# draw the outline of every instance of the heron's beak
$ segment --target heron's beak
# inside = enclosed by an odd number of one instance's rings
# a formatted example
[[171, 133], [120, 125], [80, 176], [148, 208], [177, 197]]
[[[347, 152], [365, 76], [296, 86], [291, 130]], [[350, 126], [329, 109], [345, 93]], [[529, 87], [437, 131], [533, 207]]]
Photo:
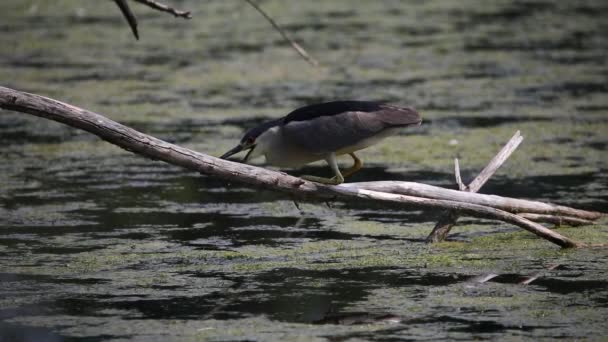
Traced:
[[255, 149], [256, 145], [251, 145], [249, 148], [249, 150], [245, 157], [244, 156], [243, 162], [247, 162], [250, 156], [254, 149]]
[[231, 156], [245, 150], [249, 150], [249, 151], [243, 160], [243, 162], [247, 162], [248, 159], [251, 153], [255, 147], [255, 145], [245, 146], [244, 146], [240, 144], [238, 145], [227, 152], [220, 157], [222, 159], [226, 159]]

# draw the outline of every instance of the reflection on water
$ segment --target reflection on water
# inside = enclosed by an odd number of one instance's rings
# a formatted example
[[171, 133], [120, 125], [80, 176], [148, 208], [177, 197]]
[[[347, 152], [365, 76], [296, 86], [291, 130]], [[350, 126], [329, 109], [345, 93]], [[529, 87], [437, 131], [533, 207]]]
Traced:
[[[423, 243], [439, 212], [377, 203], [300, 203], [298, 208], [288, 196], [219, 180], [125, 153], [83, 132], [27, 115], [0, 112], [0, 341], [62, 341], [122, 339], [285, 340], [286, 336], [304, 336], [321, 340], [486, 339], [591, 339], [606, 335], [608, 256], [604, 248], [562, 252], [511, 225], [462, 217], [450, 243], [430, 247]], [[349, 98], [387, 101], [417, 107], [425, 123], [361, 154], [366, 166], [349, 180], [407, 180], [454, 188], [452, 158], [460, 158], [464, 181], [472, 179], [515, 130], [520, 130], [525, 142], [481, 192], [556, 202], [586, 209], [607, 211], [608, 191], [606, 150], [608, 126], [606, 4], [602, 1], [569, 2], [551, 1], [368, 1], [354, 7], [350, 1], [305, 2], [267, 1], [263, 6], [324, 65], [315, 70], [298, 58], [254, 11], [238, 2], [179, 1], [179, 6], [193, 11], [194, 20], [185, 22], [133, 5], [141, 21], [142, 40], [136, 43], [112, 2], [84, 3], [72, 0], [54, 4], [38, 1], [3, 1], [0, 5], [0, 44], [0, 77], [6, 86], [58, 98], [96, 111], [154, 136], [214, 155], [224, 153], [249, 128], [307, 103]], [[564, 234], [595, 243], [608, 240], [605, 220], [592, 228], [566, 228]], [[289, 173], [326, 175], [330, 170], [320, 162]], [[541, 274], [527, 286], [518, 284], [532, 274]], [[497, 275], [483, 282], [470, 281], [487, 273]], [[547, 273], [544, 266], [553, 262], [562, 266]]]

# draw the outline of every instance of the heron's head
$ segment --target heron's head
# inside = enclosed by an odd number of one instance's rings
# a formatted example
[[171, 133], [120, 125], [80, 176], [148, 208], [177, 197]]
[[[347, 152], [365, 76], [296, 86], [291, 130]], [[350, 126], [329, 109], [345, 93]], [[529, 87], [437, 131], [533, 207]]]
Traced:
[[258, 138], [268, 131], [270, 129], [280, 124], [280, 120], [273, 120], [259, 125], [247, 131], [237, 146], [236, 146], [221, 156], [220, 158], [225, 159], [229, 157], [242, 151], [249, 151], [243, 159], [243, 162], [247, 162], [250, 157], [256, 157], [264, 154], [264, 151], [256, 150], [256, 147], [258, 147]]

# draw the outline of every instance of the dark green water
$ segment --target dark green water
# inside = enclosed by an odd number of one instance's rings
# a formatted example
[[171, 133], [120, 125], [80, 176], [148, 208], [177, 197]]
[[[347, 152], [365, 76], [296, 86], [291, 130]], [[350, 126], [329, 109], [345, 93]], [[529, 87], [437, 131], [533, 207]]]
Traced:
[[[83, 132], [22, 113], [0, 112], [0, 341], [197, 340], [274, 340], [535, 339], [602, 340], [608, 333], [608, 253], [605, 248], [565, 251], [501, 222], [462, 218], [448, 242], [430, 247], [423, 242], [439, 213], [368, 203], [301, 204], [301, 212], [286, 196], [203, 176], [132, 155]], [[3, 0], [0, 4], [0, 85], [53, 97], [97, 112], [159, 138], [217, 156], [235, 144], [245, 129], [305, 104], [336, 99], [370, 99], [415, 106], [425, 118], [423, 125], [360, 153], [366, 167], [350, 180], [408, 180], [453, 187], [452, 160], [459, 156], [465, 180], [470, 180], [518, 129], [526, 140], [482, 192], [555, 202], [585, 209], [608, 211], [608, 22], [606, 1], [362, 1], [261, 1], [262, 6], [323, 65], [313, 69], [295, 54], [254, 10], [241, 1], [172, 1], [175, 6], [192, 10], [194, 18], [187, 22], [131, 4], [140, 21], [141, 41], [135, 41], [113, 2]], [[605, 219], [591, 227], [559, 229], [562, 234], [590, 243], [608, 243], [608, 223]], [[320, 162], [302, 171], [326, 175], [330, 170]], [[475, 282], [476, 277], [490, 273], [499, 275], [485, 283]], [[537, 272], [540, 277], [527, 286], [518, 283]]]

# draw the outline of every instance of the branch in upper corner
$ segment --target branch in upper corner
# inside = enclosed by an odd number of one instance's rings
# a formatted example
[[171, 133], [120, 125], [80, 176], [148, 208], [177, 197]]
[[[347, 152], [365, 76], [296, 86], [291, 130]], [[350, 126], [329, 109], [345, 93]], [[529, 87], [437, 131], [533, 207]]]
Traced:
[[190, 11], [183, 11], [175, 9], [157, 1], [151, 0], [133, 0], [135, 1], [142, 4], [146, 5], [154, 9], [164, 12], [172, 14], [176, 17], [181, 17], [185, 19], [190, 19], [192, 18], [191, 13]]
[[289, 37], [287, 35], [281, 27], [264, 11], [261, 7], [251, 0], [244, 0], [248, 3], [262, 15], [280, 34], [307, 62], [316, 68], [319, 64], [318, 61], [307, 53], [299, 44]]
[[[190, 11], [180, 11], [166, 5], [153, 0], [133, 0], [135, 1], [148, 6], [154, 9], [172, 14], [177, 17], [181, 17], [187, 19], [191, 19], [191, 15]], [[117, 5], [121, 11], [123, 15], [127, 21], [133, 33], [137, 40], [139, 40], [138, 25], [137, 20], [135, 16], [131, 10], [126, 0], [113, 0]]]
[[133, 33], [137, 40], [139, 40], [139, 36], [137, 26], [137, 20], [135, 16], [128, 5], [127, 1], [125, 0], [114, 0], [117, 5], [121, 11], [123, 15], [127, 21]]

